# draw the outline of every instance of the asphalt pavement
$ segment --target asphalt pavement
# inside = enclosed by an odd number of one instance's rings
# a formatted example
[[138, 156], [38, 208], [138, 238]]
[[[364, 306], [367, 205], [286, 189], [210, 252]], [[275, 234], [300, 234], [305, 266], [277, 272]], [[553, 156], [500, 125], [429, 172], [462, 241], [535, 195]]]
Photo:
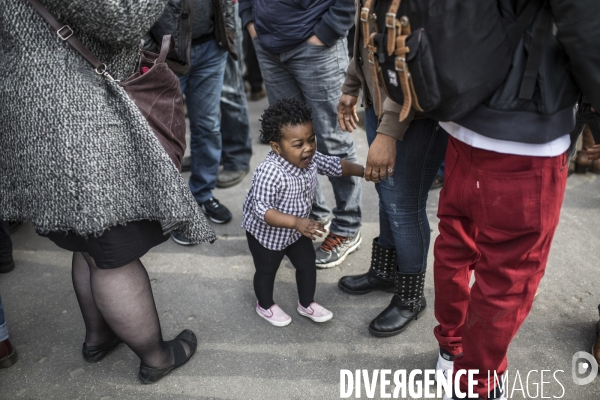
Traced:
[[[19, 360], [15, 366], [0, 371], [0, 399], [337, 399], [349, 389], [340, 382], [341, 370], [364, 370], [368, 380], [361, 379], [360, 397], [353, 391], [350, 398], [367, 398], [368, 384], [377, 370], [391, 370], [392, 385], [386, 391], [393, 393], [393, 372], [433, 369], [437, 358], [437, 344], [432, 332], [436, 322], [432, 307], [434, 298], [432, 272], [428, 273], [425, 293], [430, 306], [427, 313], [400, 335], [389, 338], [375, 338], [368, 333], [367, 324], [390, 303], [391, 294], [381, 293], [353, 296], [340, 292], [336, 282], [344, 275], [362, 273], [369, 268], [372, 241], [378, 234], [377, 194], [372, 183], [363, 182], [363, 244], [338, 267], [318, 271], [316, 300], [334, 312], [331, 322], [317, 324], [297, 314], [294, 270], [286, 258], [279, 271], [275, 287], [275, 301], [294, 318], [289, 327], [275, 328], [256, 315], [252, 282], [254, 267], [241, 226], [242, 204], [252, 179], [251, 173], [236, 187], [215, 190], [214, 195], [233, 212], [233, 221], [224, 225], [212, 225], [219, 238], [216, 243], [184, 247], [170, 240], [150, 251], [142, 260], [149, 273], [165, 339], [169, 339], [185, 328], [193, 329], [199, 339], [198, 350], [190, 362], [155, 385], [141, 385], [137, 377], [139, 360], [124, 344], [95, 365], [85, 362], [80, 354], [85, 329], [71, 283], [69, 254], [38, 234], [27, 224], [14, 234], [14, 256], [17, 266], [13, 272], [0, 275], [0, 291], [5, 308], [11, 341], [18, 350]], [[552, 248], [546, 273], [531, 313], [509, 348], [508, 398], [558, 398], [579, 400], [600, 398], [600, 377], [586, 385], [576, 385], [572, 379], [573, 355], [580, 351], [590, 352], [598, 319], [600, 256], [600, 180], [596, 174], [570, 176], [559, 225]], [[251, 171], [264, 157], [270, 148], [258, 141], [259, 117], [268, 103], [264, 100], [250, 103], [254, 152]], [[432, 230], [432, 242], [437, 233], [436, 211], [440, 189], [430, 192], [427, 208]], [[366, 160], [367, 146], [364, 130], [358, 129], [352, 134], [361, 164]], [[323, 179], [324, 192], [331, 207], [335, 203], [328, 180]], [[384, 398], [378, 382], [372, 398]], [[408, 392], [405, 398], [422, 398], [426, 396]], [[431, 248], [427, 267], [432, 271], [433, 256]], [[586, 367], [579, 361], [576, 370]]]

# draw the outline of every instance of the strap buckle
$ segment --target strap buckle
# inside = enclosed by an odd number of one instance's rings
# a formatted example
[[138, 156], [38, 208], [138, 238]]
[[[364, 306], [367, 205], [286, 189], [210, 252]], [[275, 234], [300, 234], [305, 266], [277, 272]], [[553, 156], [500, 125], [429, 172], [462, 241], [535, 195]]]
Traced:
[[390, 29], [394, 29], [395, 27], [396, 18], [396, 14], [392, 13], [386, 13], [386, 28]]
[[[72, 29], [67, 25], [65, 25], [55, 32], [57, 33], [57, 34], [61, 40], [65, 41], [71, 37], [74, 33]], [[63, 35], [63, 31], [65, 31], [64, 33]]]
[[406, 59], [403, 57], [396, 57], [395, 62], [395, 70], [399, 72], [404, 72], [406, 69]]
[[369, 9], [365, 7], [361, 8], [360, 20], [363, 22], [368, 22], [369, 16]]

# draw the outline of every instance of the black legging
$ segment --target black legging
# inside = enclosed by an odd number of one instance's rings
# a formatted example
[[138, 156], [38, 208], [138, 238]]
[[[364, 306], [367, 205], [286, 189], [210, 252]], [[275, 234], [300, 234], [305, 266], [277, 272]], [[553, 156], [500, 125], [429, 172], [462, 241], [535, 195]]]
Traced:
[[284, 256], [288, 256], [296, 270], [296, 280], [300, 304], [304, 307], [308, 307], [314, 300], [314, 296], [316, 285], [316, 267], [315, 263], [316, 255], [312, 242], [308, 237], [303, 236], [295, 242], [283, 250], [278, 251], [270, 250], [261, 245], [259, 241], [252, 235], [246, 231], [248, 243], [254, 262], [256, 270], [254, 277], [254, 290], [260, 306], [264, 309], [268, 309], [274, 304], [273, 297], [274, 284], [277, 271]]

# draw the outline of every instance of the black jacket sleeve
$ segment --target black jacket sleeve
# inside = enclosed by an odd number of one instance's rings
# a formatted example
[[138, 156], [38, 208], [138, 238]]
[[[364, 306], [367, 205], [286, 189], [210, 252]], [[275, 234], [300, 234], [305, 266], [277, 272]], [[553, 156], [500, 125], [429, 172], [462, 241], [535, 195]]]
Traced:
[[551, 5], [557, 28], [557, 38], [565, 50], [570, 60], [571, 74], [594, 108], [600, 109], [600, 0], [550, 0]]

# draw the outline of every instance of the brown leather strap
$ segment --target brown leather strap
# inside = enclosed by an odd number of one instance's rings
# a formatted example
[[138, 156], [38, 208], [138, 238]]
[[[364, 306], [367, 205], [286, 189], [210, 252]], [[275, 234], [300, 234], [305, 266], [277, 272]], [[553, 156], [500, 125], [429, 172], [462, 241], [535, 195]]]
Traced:
[[364, 7], [361, 8], [360, 18], [363, 36], [363, 47], [367, 47], [369, 43], [370, 31], [370, 22], [373, 17], [371, 14], [370, 10], [373, 0], [366, 0]]
[[106, 70], [106, 65], [103, 63], [80, 42], [73, 34], [73, 30], [67, 25], [63, 24], [56, 20], [44, 6], [37, 0], [28, 0], [28, 1], [40, 15], [45, 19], [61, 40], [66, 42], [83, 56], [95, 69], [98, 74], [104, 75], [112, 79]]
[[[396, 40], [396, 47], [399, 51], [395, 58], [395, 69], [398, 75], [404, 99], [399, 118], [400, 121], [404, 121], [409, 115], [412, 104], [412, 95], [413, 93], [410, 89], [410, 76], [409, 74], [405, 56], [409, 49], [406, 45], [406, 40], [407, 36], [398, 36]], [[407, 50], [406, 52], [402, 53], [403, 50]]]
[[373, 79], [375, 93], [373, 97], [375, 109], [378, 116], [381, 116], [382, 108], [382, 98], [381, 96], [379, 75], [380, 68], [378, 63], [378, 59], [376, 55], [377, 51], [377, 47], [375, 43], [375, 38], [378, 32], [373, 32], [370, 36], [368, 48], [369, 52], [368, 56], [368, 60], [371, 65], [371, 68]]
[[397, 27], [398, 23], [396, 17], [396, 15], [401, 3], [401, 0], [393, 0], [386, 14], [385, 20], [385, 24], [388, 31], [388, 38], [387, 49], [388, 55], [392, 55], [394, 51], [395, 40], [397, 33]]

